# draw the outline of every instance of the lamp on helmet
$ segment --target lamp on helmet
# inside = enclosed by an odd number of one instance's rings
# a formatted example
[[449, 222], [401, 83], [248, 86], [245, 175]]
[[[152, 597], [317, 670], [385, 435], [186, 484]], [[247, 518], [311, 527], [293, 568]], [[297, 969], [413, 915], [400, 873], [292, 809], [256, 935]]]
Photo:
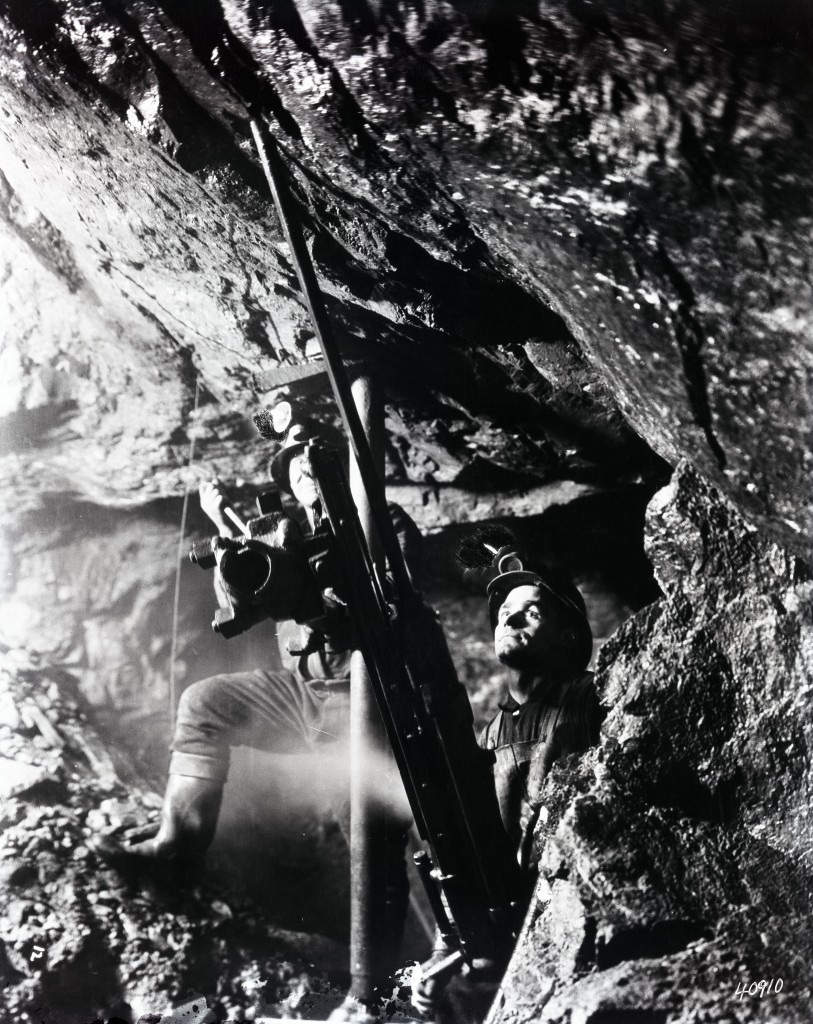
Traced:
[[592, 655], [593, 638], [582, 595], [572, 582], [563, 575], [548, 567], [541, 569], [531, 566], [518, 548], [516, 539], [505, 527], [491, 525], [481, 529], [463, 545], [458, 553], [458, 560], [466, 569], [466, 574], [474, 576], [485, 585], [492, 631], [496, 626], [499, 609], [511, 591], [520, 586], [534, 586], [551, 597], [562, 614], [564, 623], [573, 630], [576, 641], [575, 652], [579, 670], [586, 668]]
[[327, 423], [320, 422], [303, 415], [287, 401], [283, 401], [254, 415], [254, 422], [261, 435], [268, 440], [282, 442], [276, 453], [270, 460], [268, 466], [269, 475], [279, 489], [289, 495], [293, 495], [290, 476], [291, 463], [298, 456], [305, 454], [311, 441], [323, 443], [341, 452], [345, 449], [344, 438], [339, 430]]
[[289, 476], [290, 464], [293, 458], [304, 453], [312, 436], [302, 424], [294, 424], [287, 432], [283, 445], [269, 463], [269, 472], [272, 479], [279, 489], [288, 494], [292, 494]]

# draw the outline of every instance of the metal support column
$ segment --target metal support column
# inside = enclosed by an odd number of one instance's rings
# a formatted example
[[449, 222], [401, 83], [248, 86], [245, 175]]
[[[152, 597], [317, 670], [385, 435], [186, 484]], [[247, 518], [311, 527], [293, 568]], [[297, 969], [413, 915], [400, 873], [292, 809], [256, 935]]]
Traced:
[[[351, 995], [368, 1006], [375, 1001], [377, 985], [383, 981], [379, 967], [385, 899], [381, 843], [384, 810], [371, 798], [370, 773], [383, 748], [383, 728], [362, 654], [355, 650], [351, 660], [350, 783], [350, 866], [351, 932], [350, 937]], [[351, 383], [352, 396], [368, 439], [376, 470], [383, 479], [384, 410], [381, 392], [369, 376], [359, 376]], [[383, 550], [375, 529], [366, 490], [361, 480], [356, 461], [351, 452], [350, 467], [350, 485], [361, 523], [377, 572], [383, 569]]]

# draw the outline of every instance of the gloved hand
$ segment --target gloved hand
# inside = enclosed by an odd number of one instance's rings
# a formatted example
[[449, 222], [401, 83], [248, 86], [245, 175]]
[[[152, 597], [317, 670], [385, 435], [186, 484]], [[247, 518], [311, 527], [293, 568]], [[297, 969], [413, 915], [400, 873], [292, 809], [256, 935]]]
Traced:
[[433, 1019], [449, 982], [455, 993], [450, 995], [452, 1008], [463, 996], [464, 1001], [482, 1000], [480, 993], [485, 992], [489, 1003], [505, 967], [490, 959], [482, 958], [475, 959], [471, 964], [452, 962], [449, 968], [429, 978], [424, 975], [444, 960], [450, 960], [455, 951], [437, 942], [433, 952], [427, 961], [417, 967], [412, 982], [412, 1004], [424, 1019]]
[[416, 967], [412, 979], [412, 1004], [423, 1018], [432, 1019], [447, 983], [452, 975], [459, 969], [460, 965], [454, 966], [449, 970], [427, 978], [426, 976], [435, 967], [455, 953], [455, 949], [446, 943], [438, 930], [432, 952], [428, 959]]
[[432, 1020], [444, 986], [438, 978], [426, 979], [421, 976], [421, 971], [423, 967], [431, 963], [431, 960], [417, 967], [413, 976], [411, 1003], [420, 1016], [428, 1020]]

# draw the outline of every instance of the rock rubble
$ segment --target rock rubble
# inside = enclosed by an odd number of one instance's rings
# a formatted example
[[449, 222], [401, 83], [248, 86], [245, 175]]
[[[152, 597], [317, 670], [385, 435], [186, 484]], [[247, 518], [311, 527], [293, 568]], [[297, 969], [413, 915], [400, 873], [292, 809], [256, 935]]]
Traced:
[[170, 892], [156, 883], [127, 881], [98, 861], [92, 849], [94, 837], [144, 832], [158, 813], [160, 798], [154, 791], [121, 783], [103, 744], [78, 708], [75, 680], [62, 671], [34, 666], [21, 652], [7, 653], [6, 667], [0, 671], [1, 736], [4, 753], [3, 793], [0, 799], [0, 967], [3, 1019], [20, 1022], [45, 1020], [49, 1024], [82, 1024], [115, 1016], [129, 1020], [165, 1011], [194, 993], [204, 993], [217, 1019], [250, 1019], [254, 1014], [295, 1015], [315, 1006], [328, 1009], [339, 1001], [347, 964], [347, 948], [331, 939], [272, 927], [244, 900], [211, 875]]

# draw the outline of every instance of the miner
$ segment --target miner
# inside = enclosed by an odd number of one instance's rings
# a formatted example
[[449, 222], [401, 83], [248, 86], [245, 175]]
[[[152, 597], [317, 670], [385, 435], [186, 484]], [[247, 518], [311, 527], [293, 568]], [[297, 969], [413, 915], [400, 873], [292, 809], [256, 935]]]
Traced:
[[[537, 867], [532, 855], [534, 827], [541, 811], [541, 787], [554, 761], [568, 754], [583, 751], [598, 743], [602, 714], [589, 666], [592, 653], [592, 634], [581, 593], [566, 577], [546, 567], [532, 567], [518, 549], [514, 536], [499, 525], [484, 528], [462, 547], [457, 558], [485, 587], [497, 661], [508, 670], [505, 696], [498, 711], [479, 737], [480, 745], [494, 754], [494, 778], [503, 824], [513, 840], [521, 866], [529, 873], [529, 893]], [[427, 1016], [440, 998], [442, 986], [433, 980], [419, 981], [412, 999], [417, 1008]], [[447, 957], [449, 950], [439, 941], [423, 970]], [[466, 1003], [476, 988], [478, 972], [472, 972], [472, 983], [457, 994]], [[487, 978], [490, 965], [481, 965], [481, 976]]]
[[592, 655], [592, 635], [583, 599], [578, 589], [563, 575], [548, 568], [532, 569], [513, 551], [497, 560], [507, 571], [498, 573], [487, 586], [489, 614], [494, 636], [494, 651], [499, 662], [508, 669], [507, 692], [496, 714], [480, 736], [480, 745], [495, 752], [494, 776], [503, 822], [516, 844], [521, 865], [532, 870], [530, 858], [534, 826], [539, 812], [539, 790], [555, 759], [597, 744], [602, 715], [591, 672], [586, 671]]
[[[179, 880], [189, 868], [198, 868], [215, 834], [223, 790], [229, 768], [230, 748], [241, 745], [281, 753], [303, 753], [347, 737], [349, 726], [350, 657], [354, 639], [347, 612], [332, 617], [330, 631], [324, 632], [325, 618], [319, 617], [317, 625], [289, 620], [277, 621], [277, 636], [283, 668], [275, 673], [264, 669], [213, 676], [191, 685], [183, 692], [177, 711], [168, 779], [158, 831], [154, 836], [138, 843], [99, 842], [96, 848], [104, 860], [127, 872], [145, 871]], [[268, 467], [276, 487], [298, 500], [312, 532], [321, 517], [319, 497], [311, 469], [308, 445], [314, 435], [314, 426], [296, 422], [288, 428], [283, 445]], [[409, 822], [398, 821], [389, 829], [386, 845], [388, 892], [384, 933], [392, 944], [394, 960], [405, 918], [408, 890], [403, 852]], [[226, 515], [227, 499], [218, 480], [200, 486], [200, 505], [223, 538], [235, 538], [235, 528]], [[416, 526], [397, 505], [388, 506], [411, 575], [417, 574], [422, 538]]]

